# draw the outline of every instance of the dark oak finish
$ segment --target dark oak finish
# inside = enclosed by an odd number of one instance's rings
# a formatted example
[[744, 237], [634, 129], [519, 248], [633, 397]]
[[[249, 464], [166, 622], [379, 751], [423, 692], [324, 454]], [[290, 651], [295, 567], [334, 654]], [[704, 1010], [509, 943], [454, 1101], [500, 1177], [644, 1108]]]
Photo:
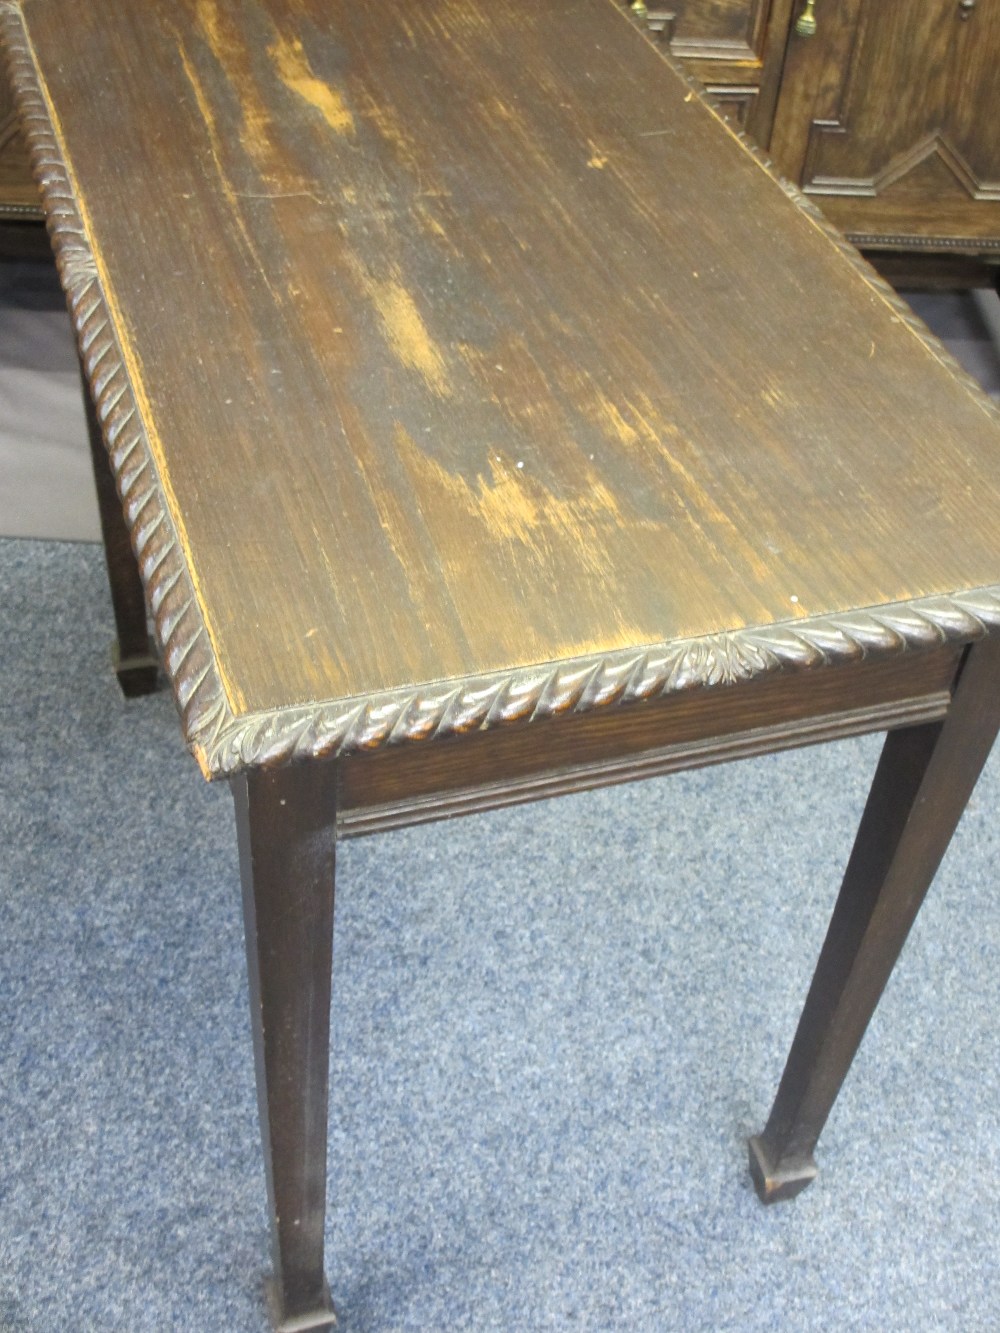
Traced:
[[324, 1274], [330, 988], [334, 900], [336, 797], [336, 768], [331, 763], [238, 775], [233, 781], [240, 860], [259, 1107], [272, 1223], [274, 1273], [269, 1294], [276, 1328], [301, 1333], [333, 1327], [333, 1309]]
[[676, 0], [672, 5], [655, 7], [653, 12], [661, 13], [672, 54], [680, 56], [715, 55], [740, 62], [760, 60], [771, 0]]
[[[807, 626], [816, 618], [995, 582], [996, 413], [951, 373], [946, 353], [923, 337], [905, 309], [807, 213], [791, 209], [781, 188], [609, 0], [578, 0], [573, 24], [558, 10], [511, 0], [485, 8], [425, 0], [388, 27], [378, 10], [346, 3], [146, 3], [106, 12], [28, 0], [22, 81], [43, 62], [46, 94], [38, 111], [71, 173], [55, 207], [73, 199], [88, 248], [76, 258], [79, 231], [67, 228], [63, 260], [102, 391], [97, 395], [153, 603], [168, 631], [190, 744], [212, 774], [287, 755], [324, 700], [339, 714], [306, 749], [349, 748], [448, 727], [449, 680], [492, 679], [565, 661], [636, 661], [656, 646], [775, 625]], [[346, 721], [365, 700], [398, 713], [381, 732]], [[438, 682], [434, 725], [411, 689]], [[753, 648], [748, 675], [783, 657]]]
[[742, 130], [746, 130], [752, 120], [759, 93], [759, 88], [752, 86], [744, 88], [721, 85], [706, 84], [706, 91], [713, 102], [727, 119]]
[[943, 722], [892, 732], [887, 739], [838, 900], [772, 1112], [764, 1132], [750, 1143], [751, 1170], [760, 1197], [767, 1203], [796, 1195], [817, 1174], [812, 1152], [900, 951], [1000, 728], [1000, 641], [994, 638], [971, 648], [956, 689], [952, 708]]
[[770, 146], [776, 164], [809, 194], [820, 198], [824, 212], [861, 244], [995, 252], [1000, 262], [1000, 136], [997, 132], [997, 107], [1000, 96], [1000, 4], [995, 0], [924, 0], [917, 6], [906, 0], [825, 0], [817, 9], [817, 32], [809, 38], [791, 35]]
[[[900, 277], [907, 285], [949, 287], [995, 283], [1000, 267], [1000, 148], [991, 109], [1000, 95], [1000, 5], [994, 0], [818, 0], [812, 32], [799, 30], [806, 0], [679, 0], [647, 8], [648, 29], [701, 81], [725, 114], [771, 152], [778, 169], [819, 201], [824, 211], [867, 253], [912, 254], [912, 260]], [[881, 270], [895, 276], [896, 266], [879, 264]]]
[[[838, 944], [810, 1005], [763, 1154], [779, 1172], [819, 1128], [935, 863], [916, 824], [934, 826], [942, 850], [982, 758], [1000, 612], [1000, 414], [820, 215], [779, 182], [612, 0], [546, 6], [522, 1], [413, 0], [387, 11], [342, 0], [126, 0], [112, 8], [0, 0], [0, 27], [97, 416], [185, 737], [207, 777], [231, 777], [236, 800], [261, 1113], [274, 1230], [276, 1323], [289, 1331], [331, 1324], [322, 1253], [335, 834], [356, 833], [866, 730], [896, 728], [850, 874], [865, 892], [845, 891], [833, 933], [861, 939], [855, 960]], [[906, 830], [879, 836], [884, 789], [914, 752], [924, 767]], [[973, 648], [952, 700], [957, 664]]]
[[654, 3], [648, 6], [646, 18], [650, 32], [697, 78], [729, 117], [764, 145], [770, 136], [784, 58], [789, 23], [793, 13], [793, 0], [679, 0], [665, 5]]
[[342, 836], [527, 800], [561, 791], [608, 784], [794, 746], [942, 717], [947, 710], [952, 682], [962, 650], [949, 645], [926, 653], [754, 682], [739, 688], [698, 689], [614, 710], [604, 710], [452, 738], [438, 744], [349, 756], [341, 765], [339, 805]]

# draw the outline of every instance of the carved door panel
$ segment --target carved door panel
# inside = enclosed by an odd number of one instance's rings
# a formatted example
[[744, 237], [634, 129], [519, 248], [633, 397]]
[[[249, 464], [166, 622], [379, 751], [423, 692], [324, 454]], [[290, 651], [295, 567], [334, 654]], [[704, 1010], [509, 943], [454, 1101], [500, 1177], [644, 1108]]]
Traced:
[[960, 249], [1000, 249], [1000, 0], [814, 0], [815, 33], [803, 36], [792, 28], [771, 141], [771, 154], [782, 173], [796, 181], [851, 238], [869, 245], [945, 245]]
[[17, 117], [7, 82], [0, 67], [0, 218], [41, 217], [38, 192], [31, 174], [25, 146], [18, 127]]
[[720, 103], [731, 119], [764, 141], [769, 133], [783, 52], [782, 38], [791, 0], [671, 0], [664, 4], [649, 0], [648, 13], [650, 27]]
[[666, 25], [665, 34], [674, 55], [714, 60], [760, 63], [769, 0], [675, 0], [672, 4], [652, 6], [662, 17]]

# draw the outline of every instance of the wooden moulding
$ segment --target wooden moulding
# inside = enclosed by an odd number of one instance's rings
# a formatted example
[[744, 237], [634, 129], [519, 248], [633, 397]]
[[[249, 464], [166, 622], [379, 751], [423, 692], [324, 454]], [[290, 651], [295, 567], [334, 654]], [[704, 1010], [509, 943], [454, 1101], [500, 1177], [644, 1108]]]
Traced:
[[[1000, 585], [871, 608], [560, 661], [484, 676], [440, 681], [366, 697], [328, 701], [268, 712], [236, 714], [229, 704], [192, 575], [178, 539], [178, 526], [157, 468], [76, 195], [71, 166], [65, 159], [19, 5], [0, 0], [0, 35], [69, 308], [155, 626], [158, 643], [181, 716], [186, 741], [208, 779], [315, 757], [334, 757], [406, 742], [427, 741], [518, 722], [539, 722], [563, 713], [577, 714], [794, 671], [841, 665], [976, 639], [1000, 626]], [[929, 338], [910, 310], [794, 187], [784, 182], [785, 191], [922, 340]], [[974, 383], [936, 342], [932, 352], [968, 384]], [[763, 161], [742, 135], [737, 135], [747, 151]], [[681, 74], [696, 97], [704, 95]]]
[[850, 234], [851, 244], [875, 251], [878, 247], [920, 251], [935, 251], [940, 250], [955, 251], [965, 255], [996, 259], [1000, 258], [1000, 238], [990, 237], [925, 237], [887, 232], [852, 233]]
[[946, 715], [963, 648], [948, 645], [926, 652], [797, 674], [794, 678], [765, 677], [736, 688], [705, 689], [669, 694], [622, 709], [594, 711], [553, 724], [551, 720], [508, 728], [501, 734], [452, 737], [439, 744], [350, 756], [340, 764], [338, 807], [340, 836], [351, 836], [577, 791], [870, 732], [937, 721]]

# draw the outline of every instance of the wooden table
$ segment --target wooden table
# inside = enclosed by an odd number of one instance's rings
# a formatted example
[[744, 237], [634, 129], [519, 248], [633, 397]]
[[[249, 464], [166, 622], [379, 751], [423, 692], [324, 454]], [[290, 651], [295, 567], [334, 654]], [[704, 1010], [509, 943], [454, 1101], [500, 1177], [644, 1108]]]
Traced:
[[282, 1329], [326, 1328], [333, 1320], [323, 1263], [329, 1014], [335, 840], [339, 837], [864, 731], [890, 730], [871, 796], [770, 1121], [749, 1150], [756, 1187], [765, 1201], [793, 1195], [814, 1176], [813, 1147], [1000, 721], [1000, 428], [996, 411], [860, 259], [737, 138], [611, 0], [428, 1], [372, 6], [341, 0], [124, 0], [113, 7], [26, 0], [0, 4], [1, 29], [104, 443], [95, 453], [118, 623], [122, 685], [138, 692], [155, 683], [144, 614], [148, 606], [188, 743], [206, 777], [232, 781], [242, 866], [257, 1072], [274, 1237], [273, 1317]]

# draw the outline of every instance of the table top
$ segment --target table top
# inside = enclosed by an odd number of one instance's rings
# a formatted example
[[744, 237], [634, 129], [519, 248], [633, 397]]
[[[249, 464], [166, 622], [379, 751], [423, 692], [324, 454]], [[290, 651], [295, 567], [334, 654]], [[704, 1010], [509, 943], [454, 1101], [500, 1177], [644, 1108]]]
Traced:
[[901, 303], [818, 216], [775, 178], [613, 0], [363, 3], [353, 0], [121, 0], [113, 6], [2, 0], [0, 24], [68, 295], [189, 743], [207, 773], [427, 736], [982, 632], [1000, 621], [1000, 416]]

